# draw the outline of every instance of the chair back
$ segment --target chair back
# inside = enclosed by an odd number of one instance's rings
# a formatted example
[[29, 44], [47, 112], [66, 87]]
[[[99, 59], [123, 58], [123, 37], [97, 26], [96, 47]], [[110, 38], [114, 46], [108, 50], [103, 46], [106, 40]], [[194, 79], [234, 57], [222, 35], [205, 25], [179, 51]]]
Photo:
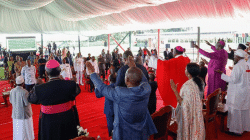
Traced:
[[95, 140], [95, 138], [93, 137], [84, 136], [80, 136], [78, 137], [77, 137], [73, 139], [70, 140]]
[[172, 107], [170, 106], [166, 106], [164, 107], [163, 107], [158, 111], [152, 114], [151, 116], [155, 125], [157, 129], [158, 133], [153, 135], [153, 139], [156, 139], [163, 138], [167, 139], [168, 131], [167, 129], [170, 124], [172, 112]]
[[213, 93], [208, 96], [207, 101], [207, 105], [206, 105], [207, 107], [208, 115], [215, 115], [217, 111], [218, 104], [220, 100], [221, 88], [218, 89], [213, 92]]
[[220, 103], [221, 101], [224, 105], [226, 102], [225, 96], [228, 94], [226, 93], [228, 92], [225, 91], [221, 92], [220, 99]]

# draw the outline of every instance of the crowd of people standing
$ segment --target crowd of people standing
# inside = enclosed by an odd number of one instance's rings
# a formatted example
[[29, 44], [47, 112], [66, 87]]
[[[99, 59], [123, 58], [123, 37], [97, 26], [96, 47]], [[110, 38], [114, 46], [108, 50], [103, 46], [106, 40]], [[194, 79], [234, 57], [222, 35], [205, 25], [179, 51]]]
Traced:
[[[165, 105], [170, 105], [174, 107], [176, 111], [176, 119], [178, 124], [177, 139], [205, 139], [205, 126], [202, 112], [203, 106], [202, 99], [204, 99], [204, 89], [207, 84], [208, 88], [208, 96], [218, 88], [229, 93], [227, 98], [228, 112], [228, 126], [230, 133], [237, 135], [242, 135], [244, 131], [250, 131], [249, 112], [250, 108], [249, 79], [249, 48], [242, 49], [242, 45], [234, 52], [227, 53], [224, 48], [226, 43], [220, 39], [215, 45], [206, 42], [214, 52], [210, 53], [203, 50], [195, 44], [195, 48], [203, 55], [210, 58], [209, 63], [204, 59], [199, 63], [190, 63], [190, 59], [183, 55], [185, 52], [185, 48], [178, 46], [168, 51], [168, 47], [164, 52], [164, 58], [157, 57], [158, 52], [154, 49], [149, 51], [146, 47], [138, 50], [138, 53], [134, 56], [129, 47], [122, 55], [118, 49], [114, 49], [112, 53], [103, 50], [97, 58], [88, 53], [88, 57], [83, 57], [79, 52], [74, 59], [70, 52], [62, 54], [55, 50], [56, 53], [50, 52], [44, 60], [42, 53], [39, 58], [31, 53], [25, 63], [17, 57], [17, 63], [11, 58], [7, 62], [8, 66], [14, 65], [16, 80], [16, 87], [11, 92], [10, 100], [13, 105], [13, 133], [17, 133], [17, 128], [18, 121], [30, 118], [32, 113], [28, 111], [26, 117], [21, 116], [17, 117], [14, 106], [22, 106], [13, 100], [19, 94], [26, 95], [22, 97], [24, 109], [18, 111], [31, 110], [29, 103], [37, 104], [41, 104], [41, 116], [39, 120], [39, 139], [43, 140], [56, 139], [68, 139], [77, 137], [77, 125], [79, 125], [79, 118], [75, 103], [75, 97], [81, 92], [80, 87], [84, 85], [83, 79], [90, 79], [90, 92], [95, 92], [97, 98], [105, 98], [104, 114], [106, 115], [109, 135], [116, 139], [147, 139], [150, 135], [158, 133], [150, 115], [156, 111], [156, 89], [158, 88]], [[231, 76], [227, 76], [225, 70], [228, 57], [233, 53], [235, 65], [232, 69]], [[21, 125], [30, 126], [31, 119]], [[208, 81], [205, 80], [208, 73]], [[106, 85], [106, 79], [110, 85]], [[154, 80], [157, 75], [157, 82]], [[25, 89], [22, 88], [24, 83]], [[67, 131], [69, 127], [71, 131]]]

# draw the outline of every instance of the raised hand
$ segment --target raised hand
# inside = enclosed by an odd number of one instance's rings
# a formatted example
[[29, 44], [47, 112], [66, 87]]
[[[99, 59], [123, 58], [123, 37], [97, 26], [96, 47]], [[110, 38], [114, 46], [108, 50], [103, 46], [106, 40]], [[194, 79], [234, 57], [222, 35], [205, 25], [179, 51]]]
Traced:
[[220, 70], [216, 70], [214, 71], [221, 74], [224, 73]]
[[176, 85], [173, 80], [174, 79], [170, 79], [170, 83], [171, 87], [174, 92], [177, 92], [177, 88], [178, 82]]
[[230, 46], [228, 45], [229, 50], [231, 53], [232, 50]]
[[198, 49], [199, 51], [200, 47], [198, 45], [194, 44], [193, 43], [194, 48]]
[[206, 44], [210, 46], [212, 45], [206, 40], [205, 39]]
[[200, 59], [206, 64], [208, 64], [207, 60], [206, 60], [203, 58]]

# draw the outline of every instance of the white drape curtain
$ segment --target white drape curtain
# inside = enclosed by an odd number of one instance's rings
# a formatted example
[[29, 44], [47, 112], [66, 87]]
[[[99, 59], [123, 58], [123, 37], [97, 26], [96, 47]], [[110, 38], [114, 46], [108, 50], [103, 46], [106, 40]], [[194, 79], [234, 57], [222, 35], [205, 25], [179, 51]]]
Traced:
[[9, 8], [19, 10], [32, 10], [45, 6], [50, 3], [54, 1], [55, 0], [0, 0], [0, 5], [2, 5]]
[[[41, 33], [61, 31], [61, 32], [68, 31], [93, 31], [106, 30], [110, 27], [115, 26], [124, 26], [137, 23], [146, 24], [153, 24], [163, 22], [169, 25], [177, 21], [185, 21], [190, 19], [211, 18], [231, 18], [240, 17], [250, 19], [250, 0], [181, 0], [177, 1], [171, 0], [0, 0], [0, 33], [15, 33], [24, 32], [33, 33], [37, 32]], [[165, 3], [169, 1], [175, 1], [173, 2]]]

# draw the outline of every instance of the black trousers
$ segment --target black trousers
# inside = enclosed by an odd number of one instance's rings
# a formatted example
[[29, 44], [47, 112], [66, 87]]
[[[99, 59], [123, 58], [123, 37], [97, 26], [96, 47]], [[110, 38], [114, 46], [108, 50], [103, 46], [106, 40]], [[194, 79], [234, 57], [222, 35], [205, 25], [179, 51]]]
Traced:
[[91, 79], [90, 80], [90, 88], [91, 92], [94, 91], [95, 86], [94, 85]]
[[29, 93], [31, 91], [35, 84], [29, 85], [25, 84], [25, 88]]
[[102, 75], [103, 79], [103, 83], [105, 79], [105, 70], [103, 69], [99, 69], [99, 75], [100, 79]]
[[110, 63], [106, 63], [105, 65], [106, 69], [106, 74], [107, 76], [107, 72], [111, 65]]
[[[45, 69], [41, 69], [40, 67], [39, 72], [39, 76], [40, 78], [44, 78], [45, 76]], [[43, 77], [43, 75], [44, 75], [44, 76]]]

